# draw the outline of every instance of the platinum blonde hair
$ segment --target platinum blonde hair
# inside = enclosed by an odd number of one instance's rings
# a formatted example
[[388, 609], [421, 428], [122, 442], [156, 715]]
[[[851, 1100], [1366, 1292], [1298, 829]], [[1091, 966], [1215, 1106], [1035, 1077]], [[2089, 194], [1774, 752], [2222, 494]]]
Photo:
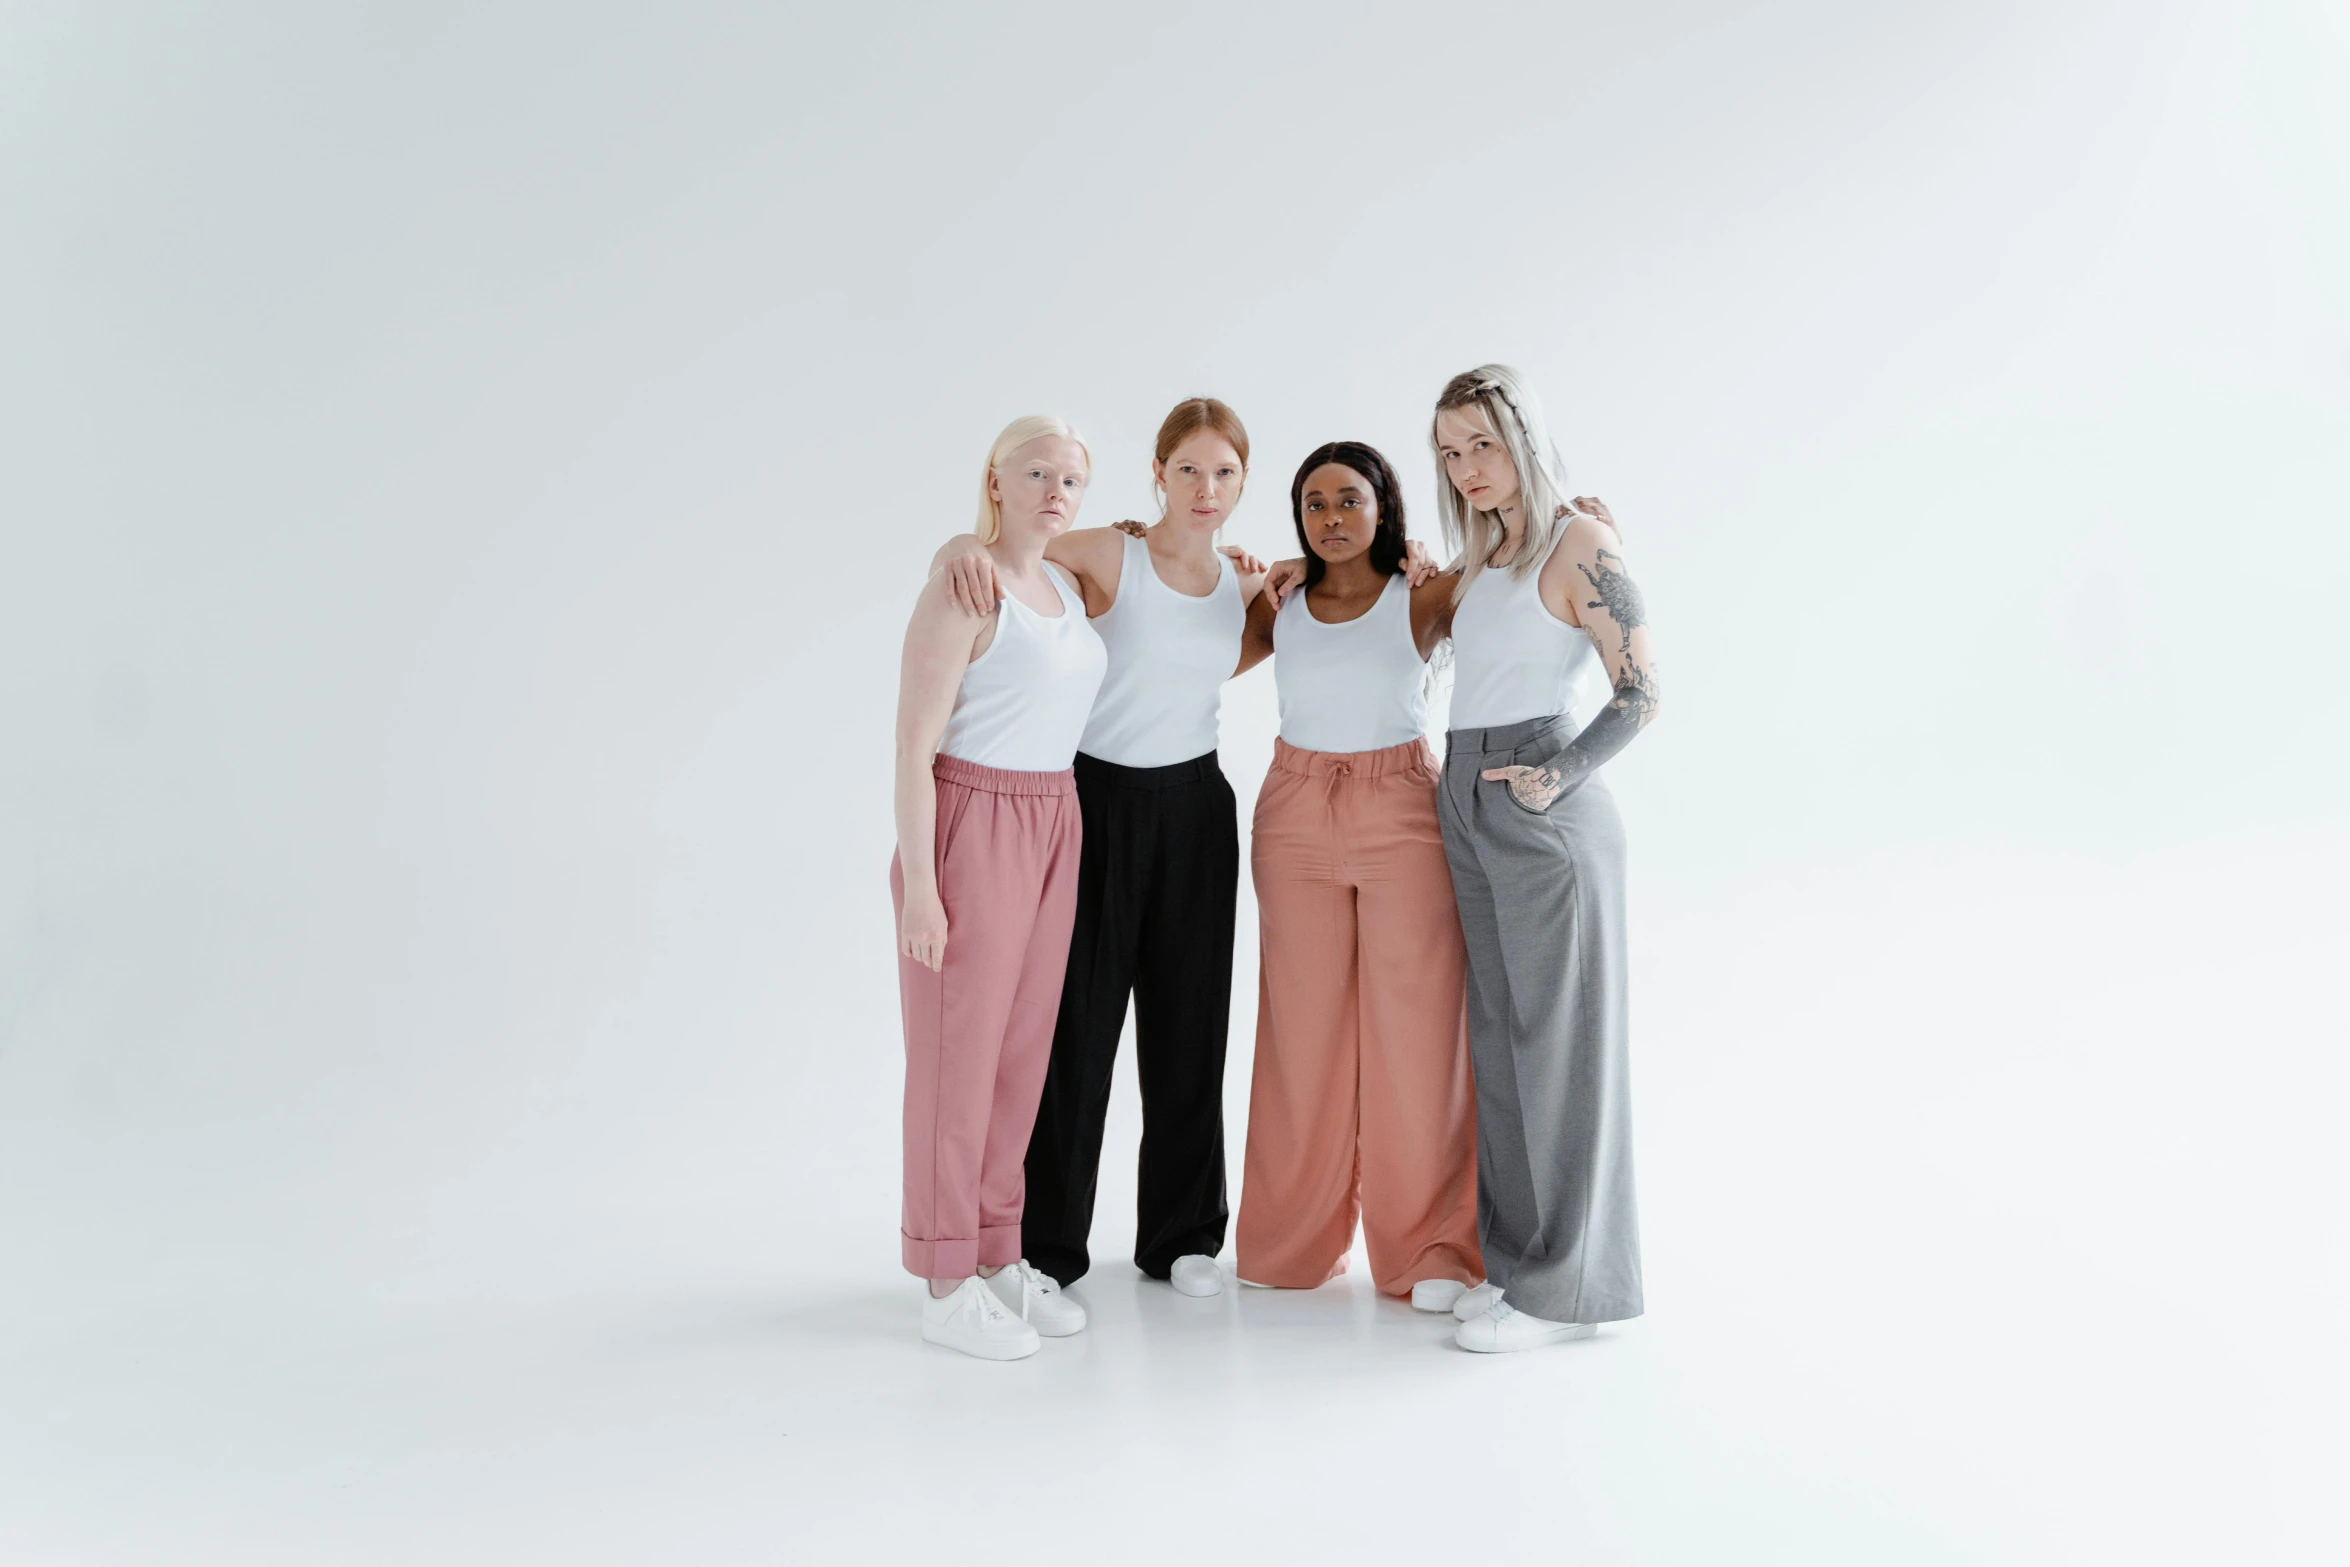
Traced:
[[982, 544], [993, 544], [1001, 534], [1000, 508], [991, 490], [991, 480], [1000, 464], [1021, 446], [1040, 437], [1059, 436], [1075, 442], [1084, 454], [1089, 473], [1092, 459], [1089, 446], [1076, 428], [1060, 418], [1047, 415], [1029, 415], [1014, 420], [998, 434], [991, 446], [980, 477], [977, 518], [974, 531]]
[[[1540, 569], [1566, 524], [1561, 513], [1571, 499], [1564, 463], [1548, 432], [1538, 400], [1515, 368], [1494, 362], [1453, 377], [1438, 396], [1436, 411], [1479, 409], [1515, 467], [1519, 484], [1519, 505], [1525, 524], [1525, 539], [1507, 569], [1520, 578]], [[1431, 441], [1439, 476], [1438, 506], [1446, 544], [1461, 564], [1462, 574], [1453, 598], [1458, 604], [1505, 537], [1499, 512], [1473, 508], [1451, 481], [1443, 460], [1443, 445], [1432, 418]]]

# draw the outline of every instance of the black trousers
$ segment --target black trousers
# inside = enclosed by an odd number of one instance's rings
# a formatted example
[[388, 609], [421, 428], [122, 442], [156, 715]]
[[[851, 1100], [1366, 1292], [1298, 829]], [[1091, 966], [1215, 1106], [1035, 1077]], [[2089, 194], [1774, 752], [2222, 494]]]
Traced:
[[1075, 924], [1045, 1085], [1025, 1164], [1024, 1252], [1028, 1261], [1066, 1286], [1084, 1276], [1113, 1067], [1131, 993], [1134, 1008], [1142, 1113], [1135, 1263], [1151, 1277], [1164, 1279], [1179, 1256], [1220, 1253], [1228, 1225], [1221, 1093], [1228, 1031], [1238, 869], [1236, 800], [1212, 753], [1170, 766], [1136, 770], [1078, 754], [1074, 763], [1083, 830]]

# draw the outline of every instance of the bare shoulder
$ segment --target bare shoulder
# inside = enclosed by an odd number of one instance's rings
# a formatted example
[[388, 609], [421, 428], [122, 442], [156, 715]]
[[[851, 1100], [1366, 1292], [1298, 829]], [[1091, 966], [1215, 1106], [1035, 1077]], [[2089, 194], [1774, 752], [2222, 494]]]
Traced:
[[1124, 535], [1115, 527], [1097, 527], [1071, 530], [1052, 539], [1046, 546], [1045, 558], [1078, 570], [1091, 570], [1114, 557], [1122, 550]]
[[985, 616], [974, 614], [956, 598], [945, 575], [932, 575], [925, 581], [917, 595], [909, 621], [908, 641], [932, 645], [951, 645], [956, 639], [975, 640], [995, 619], [994, 613]]
[[1435, 604], [1450, 605], [1458, 588], [1462, 573], [1457, 566], [1436, 573], [1409, 590], [1415, 608]]
[[1622, 556], [1622, 545], [1619, 533], [1609, 522], [1585, 512], [1575, 512], [1570, 515], [1559, 546], [1551, 561], [1553, 566], [1593, 564], [1604, 553], [1620, 563]]

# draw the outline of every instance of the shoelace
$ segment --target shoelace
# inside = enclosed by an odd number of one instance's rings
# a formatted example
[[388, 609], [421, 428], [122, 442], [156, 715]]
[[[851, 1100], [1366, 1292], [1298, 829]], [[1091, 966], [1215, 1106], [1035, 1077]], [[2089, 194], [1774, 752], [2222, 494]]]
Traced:
[[978, 1309], [982, 1318], [989, 1321], [1006, 1320], [1009, 1316], [985, 1281], [980, 1281], [980, 1287], [977, 1293], [979, 1302]]
[[1042, 1298], [1057, 1294], [1060, 1289], [1056, 1281], [1023, 1260], [1013, 1265], [1021, 1284], [1020, 1316], [1023, 1321], [1029, 1320], [1029, 1307], [1032, 1298]]
[[1022, 1321], [1028, 1320], [1031, 1294], [1035, 1287], [1031, 1271], [1024, 1262], [1012, 1265], [1010, 1271], [1019, 1284], [1019, 1316]]

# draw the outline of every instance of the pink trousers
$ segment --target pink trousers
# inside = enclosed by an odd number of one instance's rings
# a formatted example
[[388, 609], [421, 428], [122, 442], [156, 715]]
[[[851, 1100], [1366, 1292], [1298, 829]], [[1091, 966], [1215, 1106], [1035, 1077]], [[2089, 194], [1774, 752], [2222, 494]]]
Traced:
[[[917, 1277], [951, 1279], [1020, 1260], [1025, 1157], [1046, 1073], [1074, 918], [1081, 825], [1072, 772], [1012, 772], [940, 755], [935, 761], [937, 874], [948, 927], [942, 968], [936, 972], [900, 952], [899, 967], [907, 1062], [904, 1102], [903, 1265]], [[893, 855], [890, 877], [894, 907], [903, 917], [903, 869]]]
[[1266, 1285], [1311, 1289], [1343, 1271], [1359, 1210], [1375, 1286], [1402, 1295], [1421, 1279], [1481, 1280], [1483, 1274], [1477, 1224], [1475, 1100], [1465, 1019], [1466, 950], [1437, 817], [1437, 773], [1425, 742], [1351, 754], [1312, 752], [1279, 742], [1255, 810], [1252, 857], [1261, 931], [1260, 1002], [1237, 1251], [1239, 1276]]

